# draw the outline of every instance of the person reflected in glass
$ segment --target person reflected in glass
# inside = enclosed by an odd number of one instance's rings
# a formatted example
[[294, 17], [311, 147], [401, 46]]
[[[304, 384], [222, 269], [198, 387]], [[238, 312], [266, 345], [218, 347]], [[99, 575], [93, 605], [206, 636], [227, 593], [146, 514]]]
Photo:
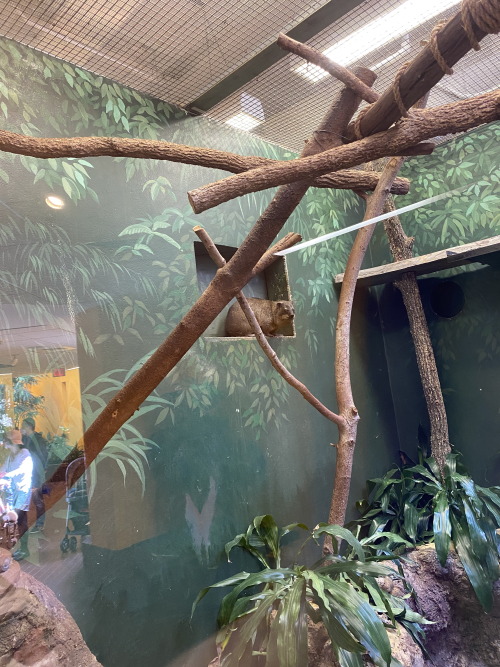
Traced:
[[36, 522], [30, 532], [39, 532], [43, 530], [45, 522], [45, 508], [43, 495], [48, 457], [48, 444], [42, 434], [35, 431], [36, 424], [34, 418], [28, 417], [23, 420], [21, 425], [21, 429], [23, 445], [31, 454], [33, 461], [32, 494], [32, 501], [35, 507], [36, 513]]
[[0, 486], [3, 490], [8, 504], [18, 515], [18, 526], [20, 539], [19, 548], [13, 555], [13, 559], [20, 560], [29, 556], [27, 539], [28, 521], [28, 513], [31, 497], [33, 466], [33, 460], [29, 450], [23, 447], [22, 434], [17, 428], [8, 432], [3, 441], [4, 448], [8, 451], [8, 455], [0, 469]]

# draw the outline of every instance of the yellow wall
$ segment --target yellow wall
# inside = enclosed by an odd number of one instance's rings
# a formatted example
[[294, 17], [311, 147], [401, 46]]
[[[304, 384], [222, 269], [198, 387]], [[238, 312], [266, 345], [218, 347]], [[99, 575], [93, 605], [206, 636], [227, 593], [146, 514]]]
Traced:
[[38, 396], [44, 396], [45, 400], [40, 414], [36, 418], [36, 429], [46, 436], [48, 432], [59, 435], [63, 432], [58, 427], [68, 428], [68, 444], [73, 445], [82, 437], [83, 433], [82, 417], [80, 395], [80, 387], [79, 368], [66, 370], [66, 376], [53, 378], [51, 374], [36, 376], [39, 382], [30, 388], [31, 392]]
[[[45, 400], [40, 414], [36, 418], [36, 430], [40, 432], [46, 437], [47, 433], [61, 435], [61, 426], [68, 430], [68, 444], [73, 445], [80, 440], [83, 434], [82, 413], [81, 409], [79, 368], [67, 370], [65, 377], [52, 377], [53, 374], [37, 375], [38, 383], [29, 387], [30, 391], [37, 396], [44, 396]], [[6, 385], [7, 405], [7, 412], [13, 419], [12, 406], [12, 374], [0, 374], [0, 384]]]

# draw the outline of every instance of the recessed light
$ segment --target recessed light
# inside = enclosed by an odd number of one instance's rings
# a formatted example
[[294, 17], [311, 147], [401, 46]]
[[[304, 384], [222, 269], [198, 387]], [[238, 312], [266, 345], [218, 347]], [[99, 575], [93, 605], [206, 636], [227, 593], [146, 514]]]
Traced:
[[[357, 61], [395, 39], [402, 36], [448, 9], [458, 4], [458, 0], [421, 0], [417, 3], [412, 0], [407, 0], [397, 8], [378, 17], [323, 51], [332, 61], [345, 66]], [[329, 75], [321, 68], [309, 63], [304, 63], [292, 71], [315, 83]]]
[[61, 198], [55, 195], [48, 195], [45, 199], [45, 203], [51, 208], [58, 210], [62, 209], [65, 205], [65, 201]]
[[241, 112], [227, 119], [225, 122], [235, 128], [246, 131], [250, 131], [261, 123], [262, 121], [244, 112]]

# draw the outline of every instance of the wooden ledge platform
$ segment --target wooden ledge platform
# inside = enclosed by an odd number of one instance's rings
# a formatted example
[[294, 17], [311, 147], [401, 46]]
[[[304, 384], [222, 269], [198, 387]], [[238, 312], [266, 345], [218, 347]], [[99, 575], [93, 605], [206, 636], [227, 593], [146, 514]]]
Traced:
[[[486, 239], [420, 256], [367, 269], [361, 270], [358, 279], [358, 284], [369, 286], [391, 282], [403, 273], [412, 272], [418, 275], [426, 274], [462, 265], [474, 261], [480, 261], [472, 259], [500, 250], [500, 236], [495, 236]], [[335, 283], [342, 283], [344, 274], [337, 274], [335, 278]]]

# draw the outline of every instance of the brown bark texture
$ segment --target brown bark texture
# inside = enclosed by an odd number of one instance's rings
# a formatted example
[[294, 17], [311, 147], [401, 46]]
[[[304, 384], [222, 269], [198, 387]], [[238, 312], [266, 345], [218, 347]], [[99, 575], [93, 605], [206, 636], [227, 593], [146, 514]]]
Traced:
[[[404, 107], [408, 109], [441, 80], [445, 73], [435, 58], [431, 47], [428, 43], [406, 69], [399, 80], [399, 90]], [[450, 68], [474, 47], [465, 31], [462, 13], [458, 12], [438, 33], [437, 40], [439, 51], [444, 60]], [[385, 130], [402, 117], [402, 113], [395, 99], [393, 87], [390, 87], [365, 113], [360, 121], [359, 128], [362, 136], [372, 135]], [[477, 0], [466, 4], [473, 4], [479, 7], [488, 5], [488, 19], [487, 24], [477, 18], [482, 28], [473, 20], [470, 26], [478, 43], [489, 33], [498, 32], [500, 25], [500, 0]], [[352, 142], [356, 137], [354, 124], [350, 124], [347, 135]]]
[[374, 102], [379, 98], [379, 94], [375, 92], [372, 88], [368, 86], [348, 69], [334, 62], [329, 58], [310, 46], [297, 41], [291, 38], [284, 33], [280, 33], [277, 40], [277, 44], [283, 49], [292, 53], [320, 67], [343, 83], [354, 91], [364, 100], [370, 103]]
[[[414, 273], [410, 272], [404, 274], [393, 283], [400, 290], [408, 316], [411, 334], [415, 349], [416, 358], [429, 417], [430, 425], [430, 442], [432, 455], [436, 460], [441, 471], [443, 471], [447, 454], [451, 452], [446, 411], [433, 348], [416, 277]], [[410, 259], [413, 255], [412, 251], [413, 239], [405, 234], [398, 215], [385, 221], [384, 225], [388, 238], [391, 251], [395, 260]], [[385, 209], [388, 212], [395, 209], [392, 198], [388, 197]]]
[[[337, 460], [335, 470], [334, 489], [327, 523], [344, 525], [349, 495], [353, 460], [359, 416], [353, 399], [350, 372], [350, 329], [352, 306], [359, 272], [376, 224], [359, 229], [349, 256], [345, 272], [338, 304], [336, 332], [335, 367], [336, 374], [335, 378], [338, 409], [343, 422], [339, 427], [339, 440], [337, 444]], [[404, 158], [391, 158], [383, 170], [377, 187], [372, 195], [368, 197], [364, 219], [367, 220], [378, 215], [382, 212], [391, 184], [402, 165]]]
[[462, 132], [478, 125], [500, 119], [500, 98], [497, 90], [476, 97], [427, 110], [414, 111], [410, 117], [391, 129], [352, 143], [333, 148], [318, 155], [301, 158], [287, 162], [278, 162], [272, 165], [253, 169], [198, 188], [189, 192], [188, 196], [194, 211], [200, 213], [221, 203], [243, 195], [306, 178], [313, 178], [325, 173], [358, 165], [376, 159], [400, 153], [407, 147], [427, 139], [452, 133]]
[[[109, 137], [93, 137], [47, 138], [31, 137], [11, 132], [0, 130], [0, 151], [40, 158], [85, 157], [104, 156], [162, 160], [212, 168], [237, 173], [278, 162], [270, 159], [257, 156], [244, 156], [215, 149], [195, 147], [163, 141]], [[344, 170], [330, 175], [326, 174], [310, 182], [314, 187], [346, 189], [357, 188], [365, 190], [374, 190], [379, 179], [376, 173], [359, 170]], [[409, 179], [401, 178], [396, 180], [391, 191], [394, 194], [406, 194], [409, 190]], [[414, 149], [418, 155], [432, 153], [433, 144], [422, 144]]]
[[[309, 186], [309, 181], [302, 181], [280, 188], [231, 260], [219, 270], [205, 291], [160, 346], [119, 392], [113, 397], [83, 435], [86, 467], [94, 460], [106, 444], [181, 359], [225, 306], [247, 283], [252, 276], [255, 267], [300, 201]], [[316, 151], [324, 150], [326, 141], [328, 146], [336, 143], [360, 103], [360, 98], [347, 88], [342, 91], [327, 113], [318, 130], [306, 144], [302, 154], [309, 155]], [[61, 485], [53, 483], [51, 493], [46, 499], [46, 510], [64, 494]], [[366, 82], [373, 83], [375, 74], [360, 67], [356, 74]]]

